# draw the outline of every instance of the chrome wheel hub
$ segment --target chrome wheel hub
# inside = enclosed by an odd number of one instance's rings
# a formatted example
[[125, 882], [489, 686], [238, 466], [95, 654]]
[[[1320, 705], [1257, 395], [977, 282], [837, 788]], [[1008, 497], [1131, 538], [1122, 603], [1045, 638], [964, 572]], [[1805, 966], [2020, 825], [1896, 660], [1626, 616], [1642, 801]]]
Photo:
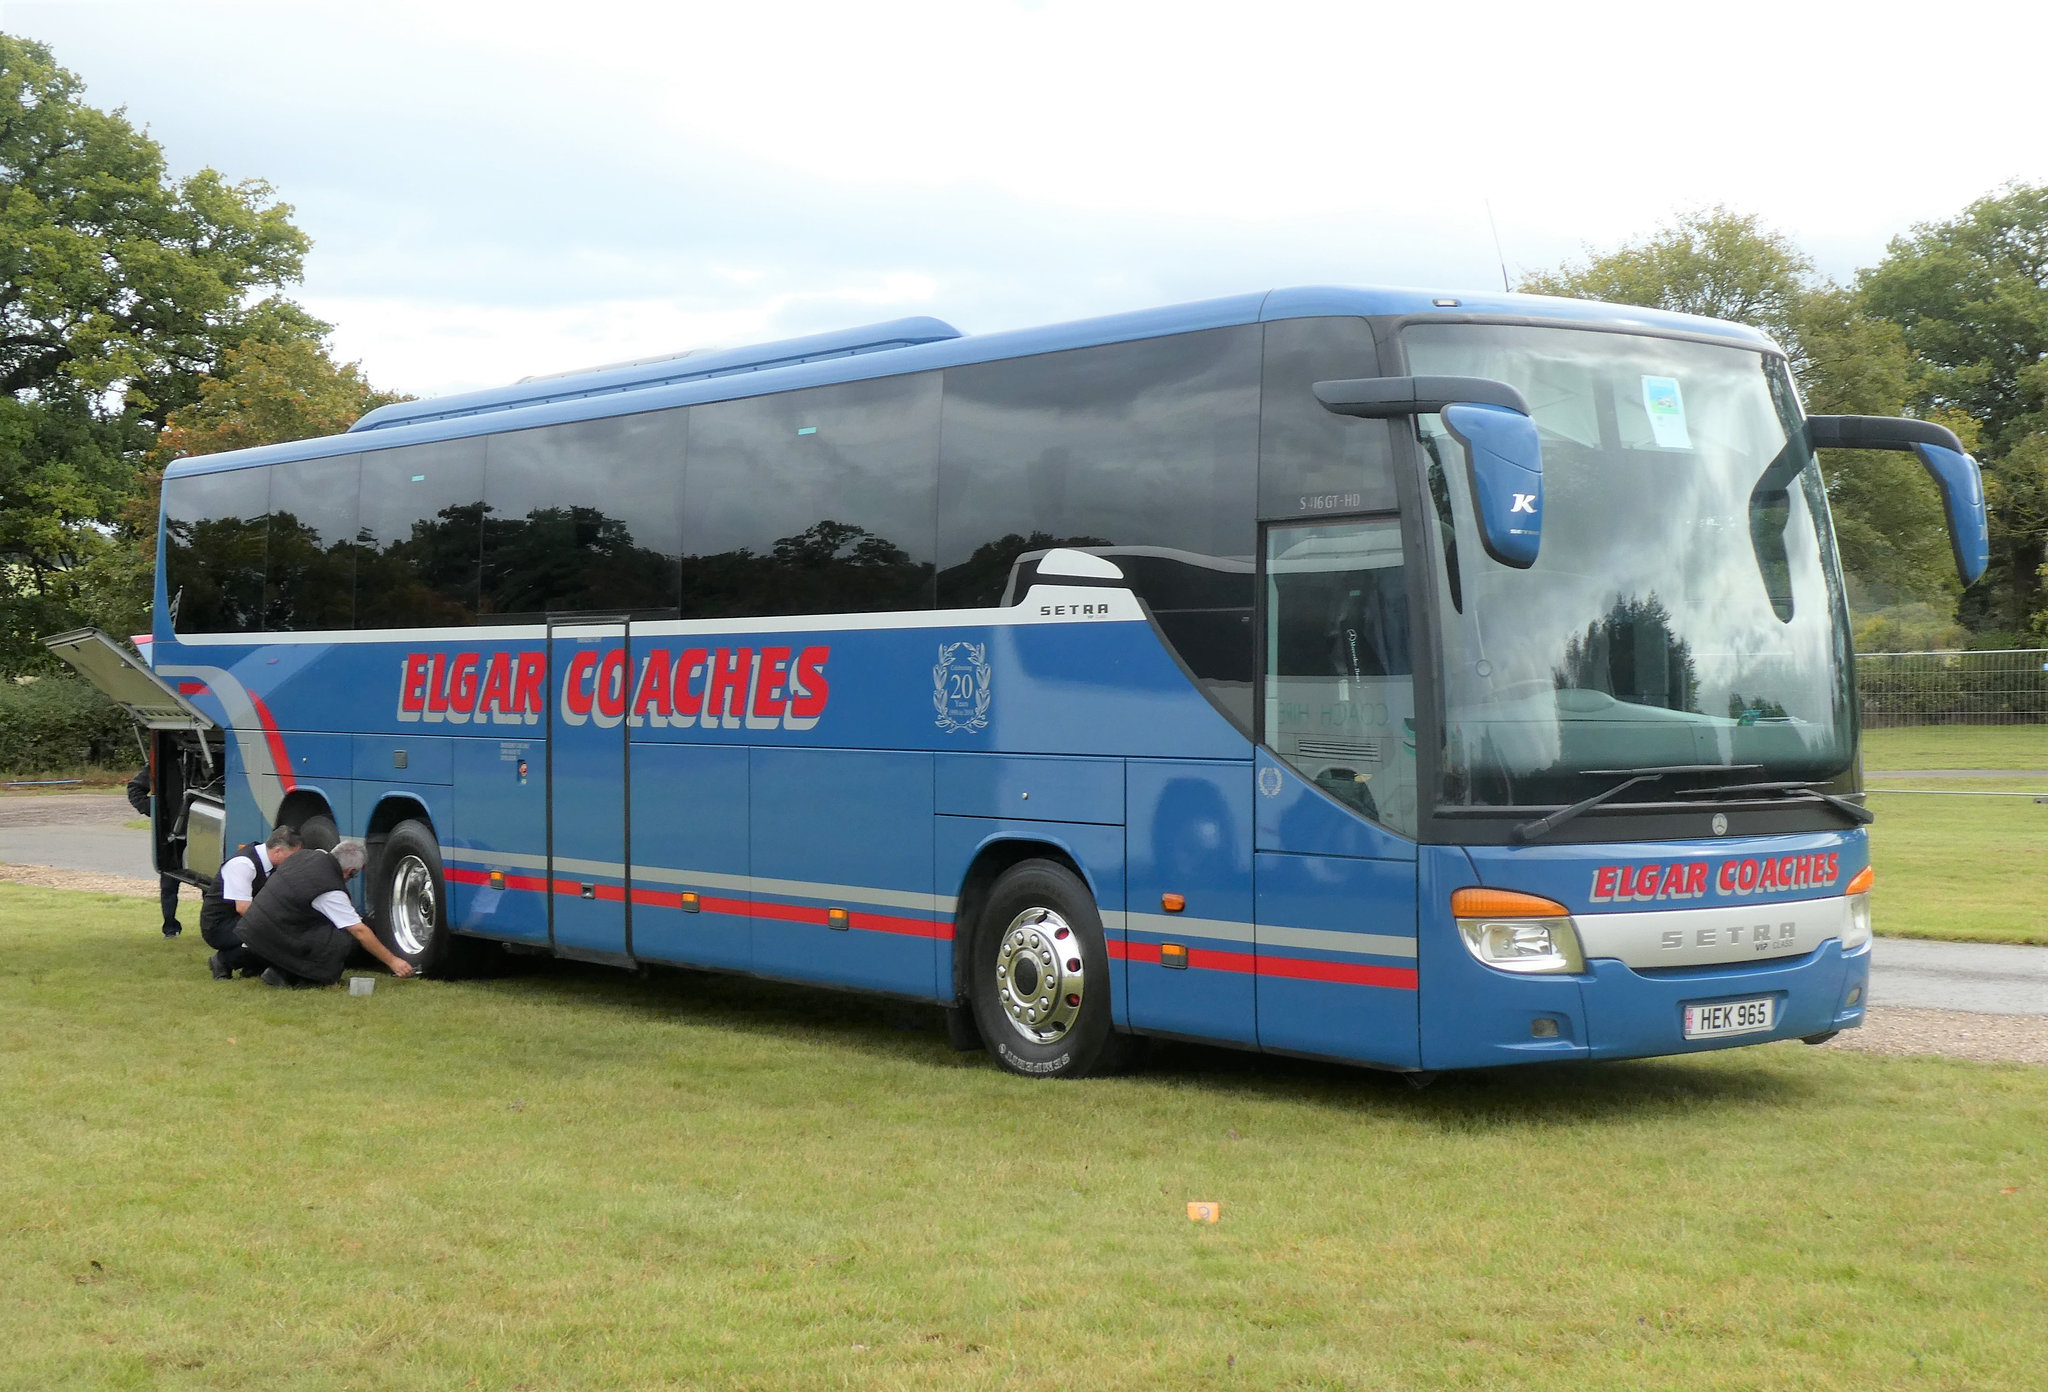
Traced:
[[390, 922], [394, 944], [402, 955], [413, 959], [424, 953], [432, 942], [437, 930], [438, 916], [433, 877], [425, 863], [417, 856], [407, 855], [400, 861], [393, 874]]
[[1078, 937], [1060, 914], [1045, 908], [1029, 908], [1015, 917], [1004, 932], [995, 959], [997, 997], [1009, 1022], [1025, 1040], [1038, 1044], [1054, 1044], [1068, 1032], [1080, 1015], [1085, 985], [1084, 961]]

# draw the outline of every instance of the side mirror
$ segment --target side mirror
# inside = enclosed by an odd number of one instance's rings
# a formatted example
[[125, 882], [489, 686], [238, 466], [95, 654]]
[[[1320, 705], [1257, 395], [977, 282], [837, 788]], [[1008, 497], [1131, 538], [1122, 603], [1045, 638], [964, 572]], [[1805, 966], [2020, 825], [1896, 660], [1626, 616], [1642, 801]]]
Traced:
[[1524, 398], [1513, 386], [1491, 379], [1454, 377], [1386, 377], [1319, 382], [1312, 388], [1319, 401], [1332, 413], [1370, 418], [1388, 418], [1440, 414], [1447, 429], [1465, 450], [1470, 485], [1483, 546], [1496, 561], [1514, 568], [1528, 568], [1537, 559], [1542, 535], [1543, 467], [1538, 433]]
[[1988, 525], [1980, 470], [1952, 432], [1936, 423], [1913, 419], [1854, 416], [1816, 416], [1807, 418], [1808, 437], [1813, 448], [1908, 450], [1916, 454], [1941, 493], [1958, 572], [1965, 586], [1976, 582], [1987, 568], [1989, 556]]

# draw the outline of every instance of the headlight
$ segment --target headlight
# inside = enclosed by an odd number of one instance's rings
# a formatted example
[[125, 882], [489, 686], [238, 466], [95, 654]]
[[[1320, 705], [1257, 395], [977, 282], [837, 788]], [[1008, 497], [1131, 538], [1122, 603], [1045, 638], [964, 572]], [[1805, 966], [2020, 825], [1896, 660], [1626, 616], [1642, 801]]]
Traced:
[[1872, 925], [1868, 892], [1874, 881], [1874, 869], [1866, 867], [1852, 879], [1847, 888], [1849, 920], [1842, 933], [1841, 944], [1844, 953], [1853, 952], [1868, 944], [1872, 936]]
[[1454, 892], [1451, 904], [1461, 938], [1475, 959], [1488, 966], [1517, 973], [1570, 973], [1584, 971], [1583, 954], [1568, 910], [1558, 903], [1536, 896], [1501, 890], [1470, 888]]

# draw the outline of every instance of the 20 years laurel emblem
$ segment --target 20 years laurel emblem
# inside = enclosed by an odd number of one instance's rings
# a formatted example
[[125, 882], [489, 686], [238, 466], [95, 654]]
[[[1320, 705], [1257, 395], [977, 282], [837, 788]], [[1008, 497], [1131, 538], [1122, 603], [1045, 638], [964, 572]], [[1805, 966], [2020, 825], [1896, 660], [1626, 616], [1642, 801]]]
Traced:
[[939, 645], [937, 664], [933, 668], [935, 722], [940, 730], [950, 733], [979, 731], [987, 727], [992, 700], [992, 670], [987, 660], [985, 642], [978, 644], [961, 640]]

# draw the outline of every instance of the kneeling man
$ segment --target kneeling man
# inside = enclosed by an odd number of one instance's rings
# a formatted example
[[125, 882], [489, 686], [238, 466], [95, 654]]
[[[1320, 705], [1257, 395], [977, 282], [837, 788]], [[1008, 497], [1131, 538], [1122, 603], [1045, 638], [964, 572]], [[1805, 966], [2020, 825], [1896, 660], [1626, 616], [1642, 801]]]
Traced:
[[246, 975], [258, 974], [265, 966], [244, 948], [241, 935], [241, 919], [272, 873], [302, 846], [300, 834], [292, 827], [280, 825], [261, 844], [240, 846], [235, 855], [224, 861], [216, 878], [203, 892], [200, 925], [203, 940], [216, 950], [207, 963], [215, 980], [227, 980], [239, 969]]
[[325, 986], [338, 982], [353, 943], [359, 943], [400, 978], [413, 975], [412, 964], [388, 950], [356, 913], [346, 891], [346, 882], [361, 872], [367, 857], [361, 842], [344, 841], [331, 852], [306, 849], [278, 865], [241, 919], [242, 938], [248, 950], [268, 964], [261, 977], [271, 987]]

